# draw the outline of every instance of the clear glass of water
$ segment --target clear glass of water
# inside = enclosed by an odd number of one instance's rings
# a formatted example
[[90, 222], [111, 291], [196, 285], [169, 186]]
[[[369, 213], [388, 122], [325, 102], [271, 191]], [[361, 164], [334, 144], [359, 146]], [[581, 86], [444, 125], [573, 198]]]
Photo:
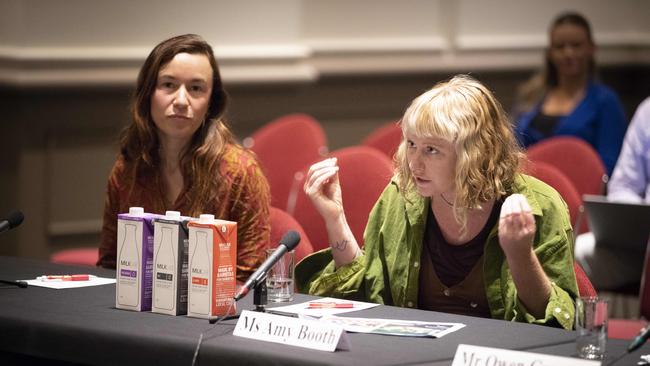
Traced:
[[[266, 286], [267, 284], [267, 300], [270, 302], [289, 302], [293, 300], [294, 292], [294, 278], [295, 256], [295, 252], [291, 251], [284, 254], [267, 273]], [[267, 249], [267, 257], [271, 255], [275, 250], [275, 248]]]
[[576, 326], [577, 334], [576, 345], [578, 356], [581, 358], [593, 360], [603, 360], [606, 351], [607, 333], [608, 309], [607, 300], [596, 297], [581, 297], [576, 300]]

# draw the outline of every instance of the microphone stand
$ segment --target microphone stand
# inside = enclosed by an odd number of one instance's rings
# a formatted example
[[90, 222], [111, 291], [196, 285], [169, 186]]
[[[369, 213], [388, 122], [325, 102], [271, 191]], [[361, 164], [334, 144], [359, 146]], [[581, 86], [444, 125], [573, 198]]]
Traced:
[[254, 299], [255, 311], [261, 312], [265, 312], [265, 310], [267, 303], [267, 293], [266, 276], [262, 277], [256, 284], [254, 288]]

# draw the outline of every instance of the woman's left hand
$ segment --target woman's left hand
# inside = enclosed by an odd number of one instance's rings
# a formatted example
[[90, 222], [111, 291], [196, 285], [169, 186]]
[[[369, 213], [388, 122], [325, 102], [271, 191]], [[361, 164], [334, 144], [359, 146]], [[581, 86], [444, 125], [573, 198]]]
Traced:
[[514, 194], [506, 198], [501, 210], [498, 232], [500, 244], [505, 254], [517, 291], [517, 296], [533, 316], [538, 319], [544, 318], [545, 313], [552, 290], [550, 281], [546, 275], [542, 266], [533, 250], [533, 245], [536, 229], [535, 221], [530, 207], [525, 197], [520, 194]]
[[536, 229], [535, 222], [531, 209], [525, 197], [520, 194], [514, 194], [506, 198], [502, 206], [500, 215], [498, 233], [500, 245], [507, 257], [529, 254], [531, 250]]

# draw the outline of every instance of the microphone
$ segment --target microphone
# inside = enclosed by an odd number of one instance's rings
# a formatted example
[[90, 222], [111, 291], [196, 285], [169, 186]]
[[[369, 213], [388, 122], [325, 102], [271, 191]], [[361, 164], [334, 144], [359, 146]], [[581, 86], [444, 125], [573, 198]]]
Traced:
[[290, 230], [282, 237], [276, 250], [262, 264], [247, 280], [234, 297], [234, 300], [237, 301], [245, 296], [252, 289], [257, 285], [259, 281], [264, 280], [268, 271], [285, 253], [294, 249], [300, 241], [300, 236], [296, 231]]
[[4, 280], [0, 279], [0, 283], [9, 285], [16, 286], [20, 288], [24, 288], [28, 287], [28, 283], [24, 281], [20, 280]]
[[9, 214], [7, 218], [0, 221], [0, 233], [14, 228], [20, 225], [24, 221], [24, 216], [22, 212], [18, 210], [14, 210]]
[[[24, 216], [22, 212], [18, 210], [13, 210], [15, 211], [10, 212], [7, 218], [0, 220], [0, 233], [14, 228], [20, 225], [24, 219]], [[29, 284], [27, 282], [19, 280], [6, 280], [0, 279], [0, 283], [15, 286], [22, 288], [26, 288]]]
[[643, 345], [650, 337], [650, 325], [645, 328], [642, 331], [638, 336], [637, 335], [628, 347], [627, 350], [628, 353], [634, 351]]

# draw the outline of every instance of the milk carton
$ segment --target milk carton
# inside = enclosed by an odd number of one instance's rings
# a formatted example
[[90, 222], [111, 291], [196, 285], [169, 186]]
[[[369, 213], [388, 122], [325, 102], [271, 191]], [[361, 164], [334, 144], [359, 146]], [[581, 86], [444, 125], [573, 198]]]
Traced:
[[152, 312], [173, 315], [187, 314], [188, 280], [188, 231], [187, 224], [191, 218], [187, 217], [182, 217], [178, 211], [167, 211], [165, 216], [154, 220], [153, 274]]
[[223, 220], [215, 220], [213, 215], [201, 215], [199, 221], [192, 221], [188, 222], [189, 234], [189, 285], [188, 316], [203, 318], [208, 318], [225, 315], [231, 309], [228, 314], [235, 314], [236, 310], [234, 304], [231, 308], [235, 291], [236, 260], [237, 254], [237, 223]]
[[153, 247], [154, 225], [153, 220], [161, 215], [145, 213], [142, 207], [131, 207], [128, 214], [118, 214], [117, 237], [116, 282], [116, 308], [137, 311], [151, 311]]

